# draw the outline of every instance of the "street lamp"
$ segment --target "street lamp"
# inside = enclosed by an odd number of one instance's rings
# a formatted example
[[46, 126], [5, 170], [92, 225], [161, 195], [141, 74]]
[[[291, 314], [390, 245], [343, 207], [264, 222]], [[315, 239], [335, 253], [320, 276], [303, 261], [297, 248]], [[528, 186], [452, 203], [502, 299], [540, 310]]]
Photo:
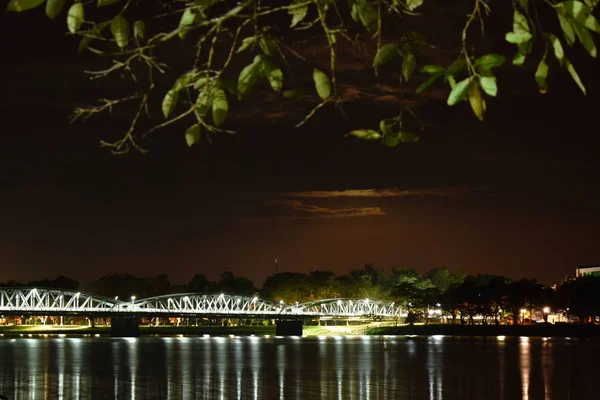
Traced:
[[547, 306], [543, 308], [543, 312], [544, 322], [548, 322], [548, 315], [550, 312], [550, 307]]
[[134, 302], [136, 298], [136, 296], [131, 296], [131, 305], [133, 310], [134, 304]]

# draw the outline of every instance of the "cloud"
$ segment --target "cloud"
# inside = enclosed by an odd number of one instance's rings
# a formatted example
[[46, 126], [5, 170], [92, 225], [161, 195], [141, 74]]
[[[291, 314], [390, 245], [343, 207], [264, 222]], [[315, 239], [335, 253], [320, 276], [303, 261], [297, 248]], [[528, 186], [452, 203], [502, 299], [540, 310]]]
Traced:
[[278, 206], [283, 207], [283, 211], [290, 214], [270, 217], [276, 219], [294, 220], [301, 219], [339, 218], [378, 216], [386, 215], [380, 207], [341, 208], [329, 208], [307, 204], [298, 200], [275, 200], [267, 202], [268, 206]]
[[293, 192], [288, 192], [280, 193], [281, 197], [304, 198], [325, 198], [348, 197], [370, 197], [374, 198], [389, 197], [421, 197], [428, 196], [450, 198], [459, 198], [468, 193], [470, 189], [462, 187], [452, 187], [448, 188], [412, 189], [365, 189], [334, 191], [315, 191]]

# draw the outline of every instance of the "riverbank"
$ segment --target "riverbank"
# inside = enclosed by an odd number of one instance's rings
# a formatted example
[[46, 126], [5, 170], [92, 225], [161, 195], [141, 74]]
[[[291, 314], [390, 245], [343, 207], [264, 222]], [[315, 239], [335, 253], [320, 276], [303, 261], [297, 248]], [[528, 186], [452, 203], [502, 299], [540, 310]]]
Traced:
[[397, 326], [374, 327], [367, 329], [366, 335], [422, 335], [473, 336], [519, 336], [542, 337], [600, 337], [600, 325], [548, 324], [524, 325], [513, 326], [509, 325], [459, 325], [437, 324], [432, 324], [428, 325], [417, 325], [411, 326], [407, 325]]

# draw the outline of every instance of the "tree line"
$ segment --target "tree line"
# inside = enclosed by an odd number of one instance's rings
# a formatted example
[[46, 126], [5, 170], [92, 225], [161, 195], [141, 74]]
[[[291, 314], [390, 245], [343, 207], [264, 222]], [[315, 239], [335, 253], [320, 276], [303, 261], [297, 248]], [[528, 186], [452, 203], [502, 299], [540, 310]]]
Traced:
[[81, 287], [76, 280], [63, 276], [24, 283], [11, 281], [0, 284], [6, 287], [41, 287], [71, 290], [81, 290], [113, 298], [129, 299], [132, 295], [141, 298], [178, 293], [222, 293], [258, 296], [265, 299], [290, 304], [333, 298], [360, 298], [394, 301], [406, 310], [408, 323], [421, 320], [428, 321], [433, 309], [440, 311], [453, 323], [469, 324], [484, 323], [496, 324], [505, 323], [523, 323], [525, 311], [530, 317], [536, 312], [546, 318], [550, 312], [561, 312], [582, 322], [595, 322], [600, 314], [600, 277], [590, 276], [574, 279], [567, 278], [555, 287], [546, 286], [531, 278], [515, 280], [503, 276], [486, 274], [471, 275], [461, 270], [452, 271], [446, 268], [433, 268], [422, 274], [413, 269], [397, 266], [390, 269], [380, 269], [371, 264], [366, 264], [363, 268], [351, 270], [347, 275], [337, 275], [330, 271], [313, 271], [309, 273], [287, 272], [276, 273], [267, 277], [260, 289], [248, 278], [236, 276], [230, 271], [223, 272], [217, 280], [211, 281], [201, 274], [195, 274], [186, 284], [171, 284], [166, 273], [145, 278], [126, 273], [115, 273], [106, 275]]

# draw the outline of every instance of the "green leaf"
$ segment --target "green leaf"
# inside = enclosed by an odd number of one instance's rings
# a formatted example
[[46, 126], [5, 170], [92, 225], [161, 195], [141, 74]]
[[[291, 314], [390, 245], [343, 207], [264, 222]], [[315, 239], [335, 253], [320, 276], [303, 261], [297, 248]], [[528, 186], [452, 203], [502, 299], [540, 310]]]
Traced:
[[464, 98], [468, 90], [470, 85], [473, 80], [473, 75], [461, 81], [454, 87], [449, 96], [447, 100], [447, 105], [451, 106], [457, 103]]
[[564, 17], [560, 14], [558, 14], [558, 16], [560, 24], [562, 30], [566, 41], [569, 46], [573, 45], [575, 41], [575, 32], [573, 27], [571, 23]]
[[65, 0], [47, 0], [46, 3], [45, 11], [47, 16], [51, 19], [55, 19], [62, 10], [64, 6], [65, 2]]
[[589, 29], [599, 34], [600, 34], [600, 25], [597, 20], [593, 15], [589, 15], [586, 19], [584, 25]]
[[35, 8], [41, 5], [45, 0], [11, 0], [7, 6], [6, 11], [20, 12]]
[[514, 10], [513, 21], [513, 31], [515, 34], [528, 33], [530, 32], [529, 24], [527, 19], [521, 12], [516, 9]]
[[439, 73], [430, 77], [416, 89], [416, 93], [419, 94], [434, 84], [440, 78], [444, 76], [444, 72], [443, 71]]
[[117, 15], [112, 21], [111, 26], [111, 32], [119, 48], [123, 49], [123, 48], [127, 47], [129, 39], [129, 24], [127, 20], [121, 15]]
[[237, 82], [234, 81], [229, 79], [222, 78], [218, 80], [222, 88], [229, 92], [233, 95], [237, 97]]
[[522, 9], [527, 10], [528, 6], [528, 0], [519, 0], [519, 5], [520, 5]]
[[469, 86], [468, 91], [468, 99], [472, 109], [475, 114], [480, 121], [483, 121], [485, 111], [486, 107], [485, 100], [482, 96], [480, 91], [479, 86], [476, 80], [472, 80]]
[[351, 135], [360, 139], [367, 140], [377, 140], [381, 138], [383, 136], [378, 132], [373, 130], [367, 129], [357, 129], [359, 130], [354, 130], [349, 133], [349, 135]]
[[352, 4], [351, 13], [351, 18], [356, 22], [358, 22], [360, 19], [358, 9], [358, 3], [354, 3]]
[[209, 80], [206, 76], [207, 75], [202, 75], [195, 81], [193, 86], [194, 88], [194, 89], [198, 90], [204, 87]]
[[214, 125], [218, 127], [222, 125], [225, 120], [227, 116], [228, 110], [228, 103], [226, 93], [221, 89], [219, 89], [214, 92], [212, 106], [212, 111], [213, 121]]
[[572, 25], [576, 34], [583, 46], [590, 55], [595, 58], [597, 55], [597, 49], [593, 38], [590, 32], [583, 26], [576, 23]]
[[519, 44], [525, 43], [530, 41], [533, 37], [529, 32], [523, 32], [519, 33], [513, 32], [508, 32], [505, 36], [506, 41], [510, 43]]
[[267, 59], [263, 59], [262, 62], [263, 72], [267, 79], [272, 89], [276, 91], [281, 91], [283, 84], [283, 74], [281, 69], [276, 65]]
[[306, 17], [308, 10], [308, 5], [298, 7], [292, 7], [296, 4], [306, 3], [306, 0], [295, 0], [290, 4], [292, 8], [288, 9], [288, 13], [292, 15], [292, 21], [290, 27], [294, 27]]
[[435, 75], [441, 73], [445, 73], [445, 69], [441, 66], [437, 65], [426, 65], [421, 68], [421, 72], [426, 73], [431, 75]]
[[245, 38], [244, 38], [240, 46], [236, 52], [237, 53], [239, 53], [243, 51], [256, 42], [257, 38], [257, 36], [253, 36]]
[[475, 66], [485, 69], [490, 69], [502, 65], [505, 61], [505, 56], [498, 54], [493, 53], [482, 56], [475, 61]]
[[486, 71], [486, 73], [481, 76], [479, 80], [482, 90], [488, 95], [494, 97], [497, 95], [498, 89], [497, 85], [496, 78], [490, 71]]
[[257, 62], [253, 62], [253, 63], [246, 66], [240, 73], [238, 77], [237, 88], [238, 98], [241, 99], [254, 87], [260, 75], [261, 69], [261, 63]]
[[195, 25], [197, 21], [201, 19], [201, 14], [197, 9], [191, 8], [186, 8], [180, 19], [179, 27], [180, 31], [178, 35], [181, 39], [185, 38], [189, 30]]
[[294, 99], [297, 101], [301, 101], [303, 99], [304, 95], [304, 89], [300, 88], [295, 88], [297, 89], [292, 89], [284, 91], [283, 94], [285, 98], [289, 98]]
[[520, 66], [524, 64], [526, 58], [525, 54], [524, 54], [519, 51], [518, 51], [513, 58], [512, 63], [512, 64], [516, 66]]
[[189, 71], [181, 75], [175, 82], [172, 88], [174, 90], [178, 91], [183, 89], [192, 83], [197, 76], [198, 74], [197, 72]]
[[195, 107], [196, 113], [202, 117], [206, 116], [212, 105], [212, 91], [208, 88], [206, 88], [200, 92], [196, 100]]
[[273, 56], [276, 52], [276, 48], [274, 42], [269, 38], [261, 37], [259, 40], [259, 46], [264, 54], [268, 55], [269, 56]]
[[319, 96], [323, 101], [329, 98], [331, 94], [331, 86], [330, 81], [327, 75], [323, 72], [317, 69], [314, 69], [313, 74], [313, 78], [317, 92]]
[[109, 5], [121, 1], [119, 0], [98, 0], [97, 3], [97, 7], [101, 7]]
[[546, 56], [545, 54], [538, 65], [535, 75], [535, 79], [538, 85], [540, 93], [545, 94], [547, 91], [548, 86], [547, 83], [547, 79], [549, 70], [549, 66], [546, 62]]
[[564, 63], [566, 67], [572, 78], [579, 87], [583, 93], [585, 96], [586, 94], [586, 90], [579, 76], [574, 67], [568, 59], [564, 58]]
[[405, 143], [415, 143], [419, 141], [420, 140], [419, 136], [418, 136], [411, 132], [401, 131], [400, 134], [400, 142]]
[[199, 124], [194, 124], [187, 129], [185, 135], [185, 139], [188, 146], [189, 147], [190, 147], [199, 142], [201, 138], [201, 125]]
[[79, 29], [84, 19], [84, 9], [83, 4], [78, 2], [71, 5], [68, 11], [67, 20], [67, 24], [68, 28], [71, 33], [76, 33]]
[[591, 9], [593, 10], [600, 1], [600, 0], [584, 0], [585, 4]]
[[406, 4], [409, 10], [412, 11], [414, 10], [423, 4], [424, 0], [406, 0]]
[[162, 106], [162, 112], [166, 120], [172, 112], [173, 112], [177, 105], [179, 98], [179, 91], [172, 89], [168, 91], [163, 99]]
[[553, 48], [555, 57], [561, 66], [563, 64], [564, 60], [564, 50], [560, 41], [554, 34], [548, 33], [546, 35], [551, 44]]
[[140, 20], [136, 20], [138, 21], [135, 21], [133, 27], [134, 33], [134, 37], [137, 39], [141, 40], [145, 39], [145, 25], [144, 21]]
[[398, 45], [390, 43], [383, 46], [379, 49], [374, 59], [373, 64], [373, 68], [377, 68], [383, 65], [393, 59], [398, 53]]
[[383, 144], [388, 147], [396, 147], [400, 142], [400, 133], [396, 134], [385, 135], [383, 138]]
[[413, 53], [409, 53], [404, 57], [402, 65], [402, 74], [404, 78], [405, 82], [409, 80], [417, 65], [416, 57]]
[[383, 134], [387, 136], [387, 135], [391, 135], [393, 133], [392, 130], [394, 123], [394, 121], [389, 119], [384, 119], [380, 121], [380, 129]]
[[361, 22], [368, 32], [373, 33], [377, 31], [378, 17], [378, 10], [376, 5], [370, 3], [365, 0], [359, 0], [357, 8], [358, 16]]

